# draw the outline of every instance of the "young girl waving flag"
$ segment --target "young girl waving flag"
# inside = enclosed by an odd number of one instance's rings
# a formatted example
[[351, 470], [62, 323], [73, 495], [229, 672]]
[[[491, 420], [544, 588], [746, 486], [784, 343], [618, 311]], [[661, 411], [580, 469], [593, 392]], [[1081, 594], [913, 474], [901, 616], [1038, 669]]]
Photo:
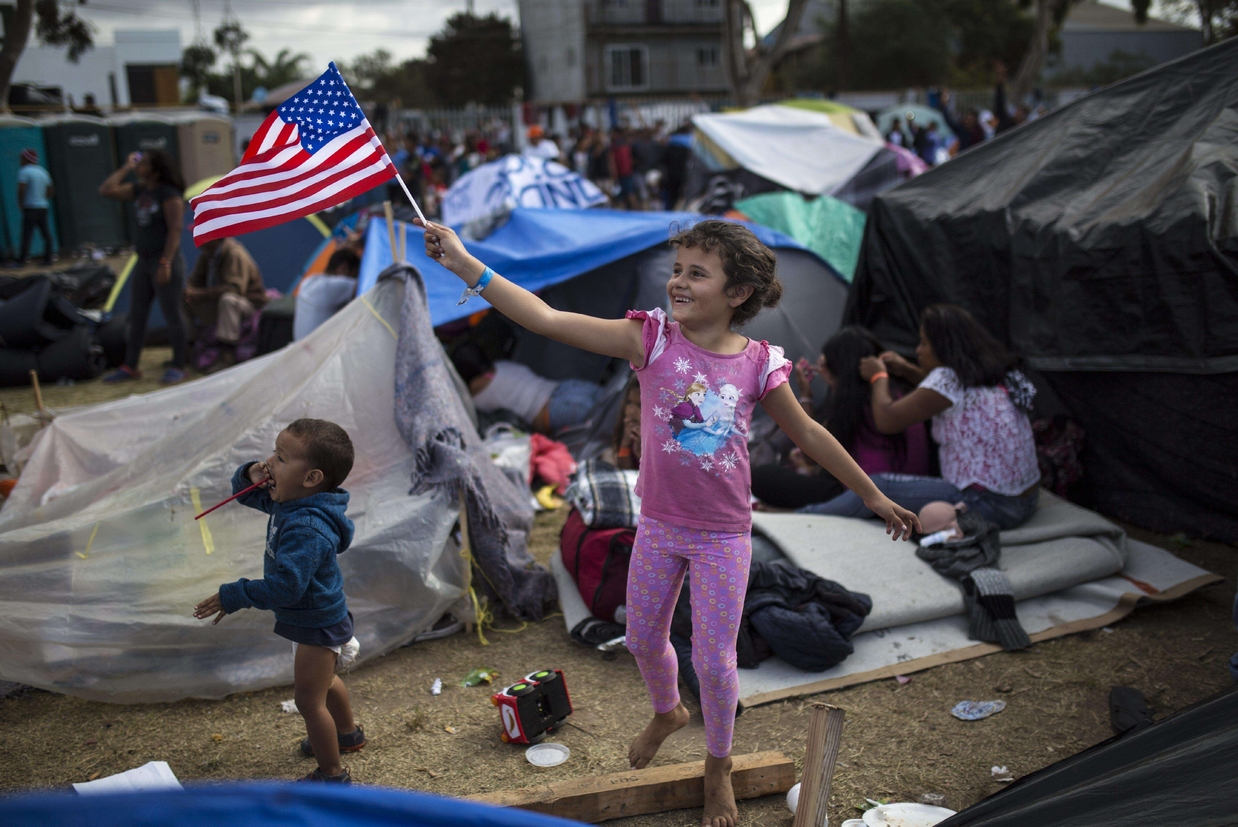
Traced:
[[780, 348], [746, 338], [734, 329], [780, 301], [782, 287], [775, 273], [775, 256], [749, 230], [735, 223], [706, 219], [672, 237], [677, 256], [667, 288], [672, 310], [670, 319], [662, 310], [628, 312], [627, 319], [604, 319], [554, 310], [536, 296], [497, 275], [467, 252], [454, 231], [436, 224], [425, 225], [426, 253], [469, 284], [465, 295], [481, 295], [508, 318], [535, 333], [600, 354], [628, 359], [641, 378], [642, 465], [637, 489], [643, 505], [627, 585], [627, 642], [651, 694], [655, 716], [629, 748], [630, 766], [641, 769], [653, 759], [665, 738], [689, 721], [677, 691], [677, 659], [668, 639], [671, 615], [686, 573], [690, 577], [693, 600], [693, 662], [702, 687], [701, 702], [707, 741], [704, 824], [710, 827], [734, 827], [737, 815], [730, 779], [730, 752], [738, 690], [735, 647], [748, 579], [751, 519], [747, 434], [753, 410], [758, 401], [804, 452], [855, 492], [896, 538], [907, 539], [919, 527], [916, 515], [886, 498], [832, 436], [804, 412], [786, 381], [792, 367]]

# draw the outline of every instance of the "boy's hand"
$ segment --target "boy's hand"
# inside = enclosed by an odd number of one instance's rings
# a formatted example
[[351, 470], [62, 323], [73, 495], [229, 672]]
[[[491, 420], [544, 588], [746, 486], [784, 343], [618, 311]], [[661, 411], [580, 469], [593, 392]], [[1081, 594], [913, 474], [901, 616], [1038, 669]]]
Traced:
[[864, 504], [877, 516], [885, 521], [887, 534], [891, 534], [892, 540], [909, 540], [913, 532], [923, 533], [919, 518], [915, 513], [896, 504], [884, 495], [879, 495], [879, 499], [871, 503]]
[[198, 619], [205, 619], [213, 615], [215, 615], [212, 625], [218, 624], [226, 614], [222, 606], [219, 594], [217, 593], [201, 602], [194, 609], [194, 616]]
[[252, 463], [248, 470], [247, 475], [251, 483], [259, 483], [270, 480], [272, 476], [269, 464], [265, 461]]

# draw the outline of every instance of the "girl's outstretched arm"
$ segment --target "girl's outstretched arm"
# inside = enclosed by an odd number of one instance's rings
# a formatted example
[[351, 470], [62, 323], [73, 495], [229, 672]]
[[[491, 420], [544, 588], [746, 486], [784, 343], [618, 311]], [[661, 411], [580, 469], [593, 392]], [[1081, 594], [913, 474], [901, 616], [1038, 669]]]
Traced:
[[880, 491], [868, 476], [830, 433], [805, 413], [788, 384], [783, 383], [772, 390], [762, 400], [763, 406], [775, 421], [802, 451], [859, 496], [871, 511], [886, 522], [888, 534], [892, 534], [892, 539], [909, 539], [913, 530], [921, 533], [921, 526], [917, 515], [893, 502]]
[[[484, 299], [514, 322], [533, 332], [591, 352], [624, 359], [637, 366], [643, 366], [645, 356], [642, 337], [643, 324], [640, 320], [606, 319], [556, 310], [548, 306], [541, 298], [496, 274], [484, 290]], [[455, 232], [447, 227], [418, 219], [413, 222], [425, 229], [426, 254], [455, 274], [471, 287], [477, 284], [485, 270], [485, 265], [468, 252]]]

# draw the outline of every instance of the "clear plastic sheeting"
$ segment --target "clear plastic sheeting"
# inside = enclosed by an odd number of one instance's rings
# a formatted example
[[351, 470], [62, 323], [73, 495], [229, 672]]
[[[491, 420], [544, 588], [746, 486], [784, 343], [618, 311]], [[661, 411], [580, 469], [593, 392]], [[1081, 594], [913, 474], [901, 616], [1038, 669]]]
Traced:
[[116, 702], [165, 702], [187, 697], [213, 698], [292, 682], [291, 644], [272, 634], [272, 613], [250, 609], [226, 617], [216, 626], [192, 618], [192, 607], [230, 580], [261, 577], [267, 515], [233, 502], [195, 523], [194, 514], [230, 495], [230, 479], [238, 464], [270, 455], [278, 431], [299, 417], [329, 418], [351, 434], [357, 459], [345, 487], [351, 494], [348, 516], [357, 524], [353, 546], [339, 558], [363, 661], [392, 650], [435, 622], [468, 589], [468, 567], [451, 535], [459, 504], [442, 494], [408, 495], [414, 458], [396, 428], [393, 413], [393, 368], [404, 285], [388, 280], [358, 299], [306, 338], [282, 350], [193, 383], [62, 415], [37, 435], [24, 474], [0, 514], [0, 678], [86, 698]]

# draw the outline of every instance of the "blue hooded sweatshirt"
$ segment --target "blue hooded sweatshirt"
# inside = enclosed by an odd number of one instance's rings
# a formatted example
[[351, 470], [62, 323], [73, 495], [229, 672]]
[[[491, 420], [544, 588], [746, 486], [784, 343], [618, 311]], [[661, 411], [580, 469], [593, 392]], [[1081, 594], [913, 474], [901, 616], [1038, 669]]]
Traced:
[[[260, 580], [241, 579], [221, 586], [219, 592], [222, 608], [229, 614], [248, 607], [273, 611], [278, 621], [304, 628], [326, 628], [344, 621], [348, 613], [337, 556], [348, 548], [353, 538], [353, 522], [345, 516], [350, 494], [338, 488], [284, 503], [276, 503], [265, 489], [258, 489], [239, 498], [239, 503], [269, 514], [263, 576]], [[248, 471], [253, 462], [239, 467], [232, 480], [233, 494], [249, 486]]]

